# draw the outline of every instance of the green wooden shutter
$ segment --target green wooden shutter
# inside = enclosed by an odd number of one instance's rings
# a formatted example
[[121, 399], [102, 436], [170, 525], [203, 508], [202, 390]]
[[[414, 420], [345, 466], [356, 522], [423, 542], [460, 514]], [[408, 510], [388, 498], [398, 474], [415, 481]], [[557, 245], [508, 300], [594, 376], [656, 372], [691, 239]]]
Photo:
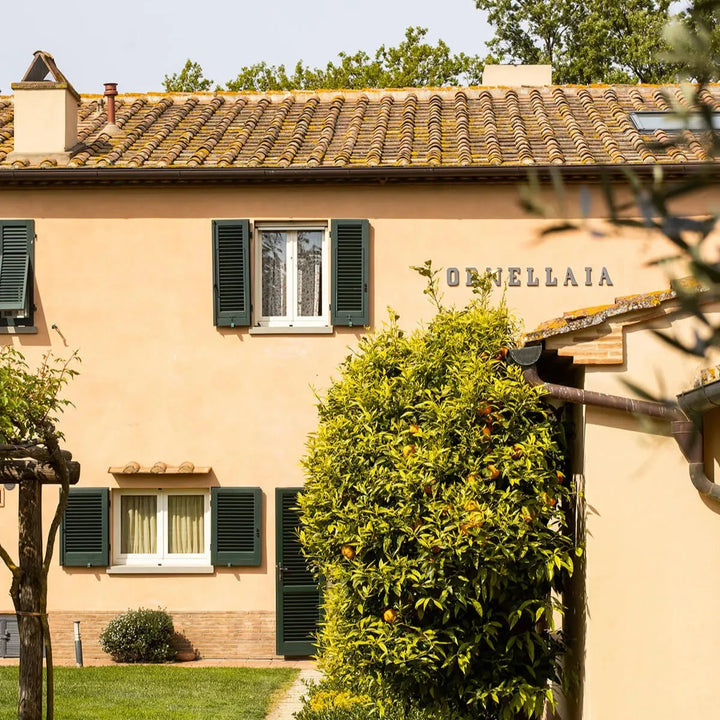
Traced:
[[66, 566], [97, 567], [109, 565], [109, 488], [70, 488], [68, 505], [61, 524], [60, 537], [60, 564]]
[[6, 615], [0, 615], [0, 658], [19, 658], [20, 647], [17, 616], [8, 614]]
[[233, 327], [251, 325], [250, 274], [250, 231], [249, 220], [216, 220], [212, 222], [213, 232], [213, 282], [214, 304], [214, 322], [215, 326]]
[[296, 497], [301, 488], [276, 488], [276, 547], [277, 569], [276, 602], [276, 651], [278, 655], [297, 656], [313, 655], [316, 651], [315, 638], [321, 613], [321, 594], [312, 574], [307, 565], [297, 534], [299, 523], [299, 516], [296, 507]]
[[331, 307], [331, 321], [333, 325], [344, 326], [365, 326], [369, 324], [369, 220], [351, 220], [343, 219], [331, 221], [332, 288]]
[[0, 225], [0, 310], [9, 311], [19, 311], [29, 307], [29, 294], [32, 284], [33, 249], [34, 243], [34, 222], [30, 220], [1, 220]]
[[261, 566], [261, 547], [262, 543], [261, 528], [262, 492], [260, 488], [221, 488], [213, 487], [211, 491], [211, 517], [212, 529], [211, 550], [212, 564], [219, 566]]

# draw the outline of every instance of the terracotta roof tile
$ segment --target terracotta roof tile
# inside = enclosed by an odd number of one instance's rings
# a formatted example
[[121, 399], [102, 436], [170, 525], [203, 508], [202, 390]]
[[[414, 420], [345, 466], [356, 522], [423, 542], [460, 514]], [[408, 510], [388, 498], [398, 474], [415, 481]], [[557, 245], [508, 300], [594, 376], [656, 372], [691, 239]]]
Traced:
[[341, 96], [336, 96], [331, 102], [324, 120], [322, 129], [308, 160], [308, 165], [313, 166], [319, 166], [323, 161], [330, 145], [335, 136], [338, 123], [338, 119], [345, 103], [345, 99]]
[[[629, 119], [630, 112], [667, 110], [674, 104], [688, 104], [680, 86], [617, 86], [579, 86], [440, 88], [352, 91], [305, 91], [274, 93], [224, 93], [120, 95], [116, 98], [116, 123], [121, 133], [106, 131], [107, 114], [102, 97], [82, 96], [79, 114], [79, 147], [69, 162], [69, 167], [236, 167], [290, 168], [342, 166], [421, 167], [560, 165], [567, 166], [697, 162], [707, 160], [707, 137], [687, 132], [683, 149], [667, 146], [673, 138], [663, 130], [647, 134], [638, 131]], [[42, 167], [43, 157], [15, 163], [6, 160], [14, 145], [13, 97], [0, 97], [0, 168]], [[716, 109], [720, 108], [720, 84], [705, 88], [702, 97]]]
[[[523, 344], [540, 341], [558, 335], [563, 335], [582, 330], [601, 324], [610, 318], [625, 314], [656, 307], [668, 301], [677, 299], [678, 293], [671, 289], [666, 289], [647, 293], [636, 294], [615, 298], [615, 302], [611, 304], [582, 308], [566, 312], [560, 317], [547, 320], [530, 332], [526, 333], [523, 337]], [[702, 288], [691, 277], [680, 281], [682, 287], [687, 291], [702, 292]]]
[[530, 92], [530, 99], [534, 117], [538, 127], [540, 137], [545, 147], [547, 153], [548, 159], [551, 164], [562, 164], [564, 161], [564, 155], [557, 139], [546, 108], [542, 93], [537, 88], [533, 88]]
[[372, 137], [369, 149], [366, 158], [366, 162], [368, 166], [376, 166], [381, 164], [390, 120], [390, 116], [394, 101], [392, 95], [385, 95], [382, 99], [378, 108], [372, 133]]
[[487, 162], [492, 165], [498, 165], [502, 164], [503, 157], [499, 141], [497, 122], [494, 106], [493, 97], [490, 91], [486, 90], [481, 92], [479, 97], [481, 109], [481, 114], [487, 150]]
[[466, 93], [459, 89], [455, 94], [454, 101], [455, 123], [456, 138], [458, 155], [460, 165], [465, 166], [472, 164], [472, 156], [470, 136], [470, 120], [467, 97]]

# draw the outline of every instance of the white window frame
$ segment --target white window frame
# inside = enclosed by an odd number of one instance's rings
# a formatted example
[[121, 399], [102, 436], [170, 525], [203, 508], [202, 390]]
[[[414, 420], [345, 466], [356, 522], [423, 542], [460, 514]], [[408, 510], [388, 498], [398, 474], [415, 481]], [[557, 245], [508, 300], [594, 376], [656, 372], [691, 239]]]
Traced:
[[[157, 567], [205, 567], [211, 565], [211, 529], [210, 492], [206, 489], [138, 489], [113, 492], [113, 530], [112, 535], [113, 565], [119, 566], [156, 568]], [[169, 495], [202, 495], [204, 500], [204, 545], [205, 551], [201, 553], [171, 554], [167, 552], [168, 542], [168, 528], [167, 515], [168, 499]], [[153, 554], [121, 554], [121, 498], [128, 496], [157, 496], [157, 552]]]
[[[255, 222], [253, 232], [254, 276], [253, 289], [253, 326], [272, 328], [315, 328], [330, 327], [330, 275], [329, 230], [327, 222], [317, 223], [281, 223]], [[296, 288], [297, 280], [296, 247], [297, 234], [301, 231], [322, 231], [322, 248], [321, 252], [322, 270], [321, 292], [322, 302], [322, 311], [319, 316], [301, 317], [295, 315], [297, 304]], [[289, 313], [284, 316], [262, 316], [262, 246], [261, 235], [262, 231], [274, 231], [288, 233], [287, 274], [287, 290], [286, 307]]]

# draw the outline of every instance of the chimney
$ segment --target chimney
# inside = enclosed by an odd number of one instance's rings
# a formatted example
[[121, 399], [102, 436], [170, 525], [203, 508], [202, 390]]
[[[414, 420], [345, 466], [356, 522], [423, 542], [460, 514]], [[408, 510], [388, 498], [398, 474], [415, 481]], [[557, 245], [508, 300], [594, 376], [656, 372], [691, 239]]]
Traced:
[[482, 85], [487, 86], [539, 86], [552, 84], [552, 65], [486, 65], [483, 70]]
[[107, 98], [107, 114], [108, 124], [115, 125], [115, 98], [117, 95], [117, 83], [104, 83], [104, 97]]
[[44, 159], [53, 159], [61, 163], [69, 159], [71, 149], [78, 144], [77, 130], [80, 96], [57, 67], [52, 56], [45, 51], [36, 51], [32, 62], [21, 82], [11, 84], [14, 94], [14, 151], [8, 155], [8, 160], [21, 159], [37, 160]]

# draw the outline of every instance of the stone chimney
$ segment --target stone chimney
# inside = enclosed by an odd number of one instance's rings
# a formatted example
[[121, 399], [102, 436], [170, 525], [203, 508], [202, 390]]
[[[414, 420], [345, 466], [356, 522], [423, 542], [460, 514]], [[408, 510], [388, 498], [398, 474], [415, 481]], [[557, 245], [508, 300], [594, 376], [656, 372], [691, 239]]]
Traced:
[[77, 130], [80, 96], [57, 67], [52, 56], [45, 51], [36, 51], [32, 62], [21, 82], [11, 84], [14, 94], [14, 151], [8, 156], [8, 160], [28, 159], [33, 160], [49, 159], [61, 163], [68, 162], [72, 148], [78, 144]]
[[552, 65], [485, 65], [481, 82], [485, 86], [539, 86], [552, 84]]

